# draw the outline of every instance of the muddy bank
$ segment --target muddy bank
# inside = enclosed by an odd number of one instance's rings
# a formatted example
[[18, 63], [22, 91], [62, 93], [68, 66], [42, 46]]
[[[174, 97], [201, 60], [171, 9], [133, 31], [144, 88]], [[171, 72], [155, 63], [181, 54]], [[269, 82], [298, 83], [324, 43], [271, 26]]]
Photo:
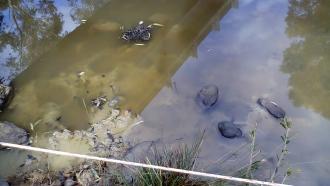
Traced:
[[[123, 159], [130, 150], [132, 146], [125, 138], [128, 133], [130, 128], [142, 123], [142, 119], [128, 111], [122, 111], [111, 109], [107, 117], [94, 123], [86, 130], [80, 130], [70, 131], [66, 129], [54, 132], [43, 139], [39, 138], [39, 145], [43, 141], [43, 145], [47, 144], [48, 148], [56, 150], [92, 155], [100, 157], [109, 157], [119, 159]], [[5, 180], [11, 185], [68, 185], [103, 185], [106, 183], [110, 183], [110, 179], [116, 179], [112, 177], [121, 169], [120, 166], [107, 164], [102, 162], [96, 162], [86, 161], [82, 159], [77, 159], [37, 153], [29, 153], [24, 161], [19, 167], [15, 175], [10, 177]], [[119, 180], [112, 180], [111, 183], [115, 183]]]

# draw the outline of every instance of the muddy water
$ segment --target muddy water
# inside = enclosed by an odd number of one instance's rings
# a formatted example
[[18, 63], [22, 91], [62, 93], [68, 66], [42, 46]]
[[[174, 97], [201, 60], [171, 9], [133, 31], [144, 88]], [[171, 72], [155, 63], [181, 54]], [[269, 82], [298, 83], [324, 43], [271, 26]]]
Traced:
[[[100, 9], [85, 23], [66, 36], [56, 47], [43, 55], [19, 76], [15, 79], [16, 95], [9, 108], [3, 115], [6, 119], [19, 123], [23, 126], [32, 121], [36, 121], [40, 119], [49, 120], [60, 118], [64, 125], [70, 128], [77, 128], [87, 126], [90, 118], [90, 99], [105, 95], [111, 98], [116, 95], [122, 97], [123, 107], [139, 113], [167, 82], [177, 69], [196, 48], [195, 43], [204, 38], [212, 26], [211, 20], [220, 18], [231, 7], [227, 1], [209, 1], [205, 3], [198, 1], [183, 1], [179, 3], [175, 3], [152, 1], [145, 1], [146, 6], [141, 6], [139, 1], [125, 2], [113, 1]], [[148, 23], [156, 22], [165, 26], [154, 29], [153, 41], [144, 46], [139, 46], [120, 40], [120, 26], [136, 25], [141, 19]], [[83, 78], [77, 75], [82, 72], [84, 73]], [[198, 16], [199, 22], [194, 21]]]
[[[219, 158], [228, 152], [236, 149], [249, 142], [248, 132], [258, 123], [256, 144], [261, 153], [257, 156], [261, 158], [274, 159], [281, 146], [280, 134], [284, 133], [278, 122], [257, 106], [256, 101], [258, 97], [269, 97], [283, 107], [293, 123], [292, 136], [286, 166], [297, 170], [286, 182], [298, 185], [325, 185], [329, 182], [330, 148], [328, 131], [330, 131], [329, 80], [329, 22], [330, 4], [324, 1], [287, 1], [283, 0], [271, 1], [256, 0], [228, 1], [150, 1], [118, 1], [108, 2], [94, 12], [87, 12], [84, 18], [77, 16], [75, 20], [63, 15], [65, 28], [70, 33], [58, 32], [58, 44], [49, 50], [41, 51], [37, 58], [30, 57], [31, 65], [14, 80], [16, 95], [6, 111], [0, 115], [1, 120], [8, 120], [29, 129], [29, 123], [41, 120], [37, 130], [41, 133], [54, 128], [66, 127], [70, 129], [86, 128], [93, 119], [93, 109], [89, 103], [92, 98], [104, 95], [110, 98], [116, 95], [122, 97], [121, 107], [141, 113], [146, 123], [133, 129], [131, 138], [138, 141], [162, 139], [164, 143], [184, 142], [189, 143], [197, 136], [200, 131], [205, 130], [205, 136], [200, 157], [200, 169], [223, 174], [230, 174], [245, 164], [248, 149], [241, 150], [221, 164]], [[165, 25], [155, 29], [152, 40], [142, 47], [119, 40], [121, 26], [129, 27], [141, 20], [150, 23], [156, 22]], [[205, 84], [216, 84], [219, 88], [221, 97], [217, 105], [209, 111], [202, 111], [194, 101], [197, 91]], [[223, 138], [217, 130], [217, 121], [234, 119], [240, 126], [244, 134], [243, 138], [230, 140]], [[87, 19], [86, 23], [80, 24], [81, 19]], [[81, 72], [85, 72], [83, 77], [77, 76]], [[280, 175], [276, 181], [282, 181]], [[69, 5], [61, 5], [69, 9]], [[45, 39], [45, 43], [53, 43]], [[37, 51], [31, 50], [33, 54]]]

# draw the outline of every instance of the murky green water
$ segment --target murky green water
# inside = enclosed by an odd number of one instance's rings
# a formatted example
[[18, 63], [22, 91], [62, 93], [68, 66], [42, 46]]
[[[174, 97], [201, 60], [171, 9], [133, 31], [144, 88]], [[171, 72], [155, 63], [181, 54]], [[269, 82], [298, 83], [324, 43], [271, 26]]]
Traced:
[[[29, 67], [14, 79], [15, 96], [7, 110], [0, 115], [1, 120], [11, 121], [24, 128], [30, 128], [28, 123], [43, 120], [38, 129], [40, 133], [56, 128], [66, 127], [70, 129], [87, 128], [94, 118], [90, 100], [95, 97], [105, 95], [109, 98], [117, 95], [122, 97], [121, 107], [141, 114], [145, 121], [143, 125], [133, 129], [131, 138], [137, 140], [154, 140], [160, 138], [166, 143], [172, 143], [179, 140], [189, 143], [202, 129], [207, 130], [200, 159], [201, 167], [210, 172], [219, 172], [229, 174], [239, 167], [214, 163], [224, 154], [247, 142], [246, 138], [228, 140], [220, 136], [216, 126], [219, 121], [233, 119], [246, 124], [241, 126], [245, 137], [258, 121], [257, 146], [264, 158], [273, 158], [281, 143], [280, 135], [284, 132], [278, 123], [256, 105], [257, 97], [269, 97], [283, 107], [293, 123], [292, 137], [287, 158], [290, 167], [301, 170], [286, 181], [296, 185], [327, 185], [329, 181], [330, 149], [329, 135], [330, 127], [330, 81], [329, 55], [330, 37], [330, 3], [326, 1], [310, 0], [300, 1], [296, 0], [286, 1], [243, 0], [239, 1], [212, 0], [204, 1], [190, 0], [178, 1], [124, 1], [114, 0], [110, 2], [98, 0], [95, 5], [89, 1], [69, 4], [57, 2], [41, 6], [39, 14], [22, 18], [18, 22], [25, 34], [21, 36], [14, 23], [8, 17], [8, 3], [0, 4], [0, 9], [10, 29], [16, 30], [16, 36], [11, 38], [2, 31], [1, 36], [1, 64], [7, 64], [7, 67], [1, 66], [0, 72], [4, 77], [19, 72], [30, 63]], [[156, 22], [165, 25], [155, 29], [152, 40], [143, 46], [137, 46], [120, 40], [120, 26], [128, 27], [141, 20], [150, 23]], [[214, 84], [219, 87], [221, 97], [216, 107], [207, 112], [201, 111], [194, 101], [197, 92], [204, 84]], [[241, 152], [228, 162], [240, 161], [246, 152]], [[29, 13], [27, 10], [16, 13], [18, 18]], [[76, 74], [85, 71], [85, 76], [81, 78]], [[87, 19], [87, 23], [81, 23], [82, 19]], [[15, 3], [15, 7], [24, 6]], [[22, 43], [24, 50], [19, 50]]]

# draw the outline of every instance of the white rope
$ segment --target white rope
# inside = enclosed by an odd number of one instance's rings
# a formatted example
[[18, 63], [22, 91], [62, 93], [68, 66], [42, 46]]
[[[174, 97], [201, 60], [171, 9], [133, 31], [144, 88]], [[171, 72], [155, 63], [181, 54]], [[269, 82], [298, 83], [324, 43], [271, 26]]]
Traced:
[[219, 175], [207, 173], [193, 171], [174, 168], [160, 166], [148, 164], [139, 163], [121, 160], [92, 156], [66, 152], [46, 149], [42, 148], [27, 146], [14, 144], [10, 143], [0, 142], [0, 146], [1, 146], [20, 149], [32, 151], [40, 152], [57, 155], [73, 157], [85, 159], [101, 161], [125, 165], [138, 167], [149, 168], [167, 171], [180, 173], [206, 177], [219, 179], [224, 180], [247, 183], [258, 185], [277, 186], [290, 186], [290, 185], [274, 183], [261, 181], [257, 180], [238, 178], [236, 177]]

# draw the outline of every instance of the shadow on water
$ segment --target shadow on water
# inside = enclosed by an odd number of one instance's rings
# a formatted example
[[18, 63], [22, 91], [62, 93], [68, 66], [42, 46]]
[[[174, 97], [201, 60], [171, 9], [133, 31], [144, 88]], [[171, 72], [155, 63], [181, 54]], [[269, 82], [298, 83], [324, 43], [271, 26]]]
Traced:
[[[93, 112], [89, 105], [90, 100], [98, 96], [105, 95], [111, 98], [116, 93], [124, 98], [122, 107], [132, 110], [137, 113], [141, 112], [144, 108], [163, 86], [169, 82], [171, 77], [190, 55], [195, 55], [196, 46], [212, 29], [214, 23], [220, 19], [229, 9], [232, 1], [213, 0], [203, 1], [146, 1], [142, 6], [140, 1], [117, 1], [108, 3], [98, 11], [83, 24], [67, 35], [54, 48], [43, 55], [26, 70], [15, 79], [16, 95], [6, 111], [2, 116], [2, 118], [24, 126], [27, 123], [41, 119], [46, 121], [61, 117], [61, 121], [69, 128], [75, 128], [86, 127], [90, 119], [84, 107], [84, 101], [87, 106], [87, 112]], [[155, 22], [164, 25], [164, 27], [155, 28], [152, 40], [144, 46], [137, 46], [132, 43], [126, 43], [119, 38], [121, 32], [120, 28], [123, 24], [126, 27], [137, 24], [138, 20], [144, 20], [147, 24]], [[84, 79], [77, 77], [78, 72], [85, 72]]]
[[321, 114], [325, 117], [330, 118], [330, 65], [329, 61], [330, 57], [330, 25], [328, 21], [330, 17], [329, 11], [330, 1], [309, 0], [303, 1], [292, 0], [290, 2], [288, 15], [286, 19], [287, 25], [288, 25], [286, 31], [288, 36], [296, 40], [290, 46], [284, 53], [284, 61], [281, 67], [281, 70], [286, 73], [290, 74], [290, 78], [289, 82], [290, 88], [290, 98], [296, 106], [302, 106], [306, 108], [311, 109]]

